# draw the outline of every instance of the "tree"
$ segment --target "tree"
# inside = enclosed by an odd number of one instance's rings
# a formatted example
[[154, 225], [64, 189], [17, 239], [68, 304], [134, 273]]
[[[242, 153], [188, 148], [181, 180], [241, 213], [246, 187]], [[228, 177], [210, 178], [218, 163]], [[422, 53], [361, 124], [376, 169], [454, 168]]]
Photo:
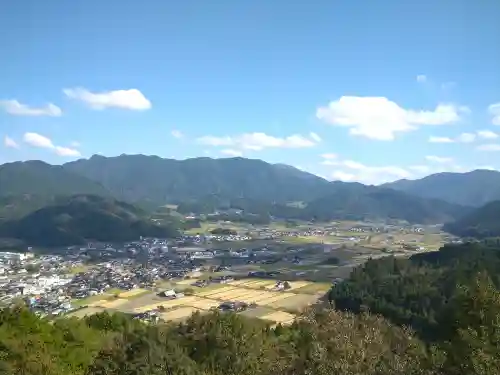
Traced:
[[447, 358], [446, 365], [451, 374], [461, 375], [472, 374], [483, 375], [500, 373], [500, 293], [493, 284], [490, 277], [485, 273], [479, 273], [472, 286], [459, 286], [446, 311], [449, 328], [453, 332], [450, 341], [443, 346], [447, 349]]

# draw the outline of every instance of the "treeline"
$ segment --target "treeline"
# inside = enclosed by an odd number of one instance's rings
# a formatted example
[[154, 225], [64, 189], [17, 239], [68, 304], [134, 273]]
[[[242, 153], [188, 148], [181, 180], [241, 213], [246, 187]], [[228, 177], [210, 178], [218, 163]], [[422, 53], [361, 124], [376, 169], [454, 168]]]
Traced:
[[271, 328], [264, 322], [233, 314], [194, 315], [184, 324], [158, 325], [146, 325], [119, 314], [111, 315], [103, 313], [83, 319], [59, 319], [54, 322], [39, 319], [25, 310], [3, 310], [0, 314], [0, 374], [43, 375], [154, 375], [175, 374], [192, 375], [217, 374], [224, 375], [313, 374], [317, 375], [372, 374], [438, 374], [442, 359], [428, 351], [423, 342], [413, 337], [410, 331], [392, 325], [380, 317], [339, 313], [326, 309], [320, 312], [311, 312], [290, 327]]

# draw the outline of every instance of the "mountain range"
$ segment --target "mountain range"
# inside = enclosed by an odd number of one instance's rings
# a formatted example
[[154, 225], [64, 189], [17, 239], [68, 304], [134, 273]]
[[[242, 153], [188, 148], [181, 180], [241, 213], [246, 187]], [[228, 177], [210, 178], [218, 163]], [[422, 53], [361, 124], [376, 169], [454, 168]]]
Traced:
[[382, 185], [382, 186], [425, 198], [432, 198], [444, 200], [453, 203], [466, 206], [479, 207], [492, 201], [500, 199], [500, 172], [491, 170], [474, 170], [474, 171], [463, 173], [453, 173], [447, 172], [443, 173], [433, 174], [417, 180], [408, 180], [404, 179]]
[[311, 220], [386, 218], [405, 220], [414, 223], [440, 223], [454, 220], [469, 213], [472, 207], [497, 199], [500, 191], [500, 172], [480, 170], [463, 174], [443, 173], [429, 176], [419, 180], [402, 180], [380, 186], [367, 186], [359, 183], [331, 182], [317, 176], [284, 164], [272, 164], [256, 159], [236, 158], [214, 159], [205, 157], [182, 160], [164, 159], [156, 156], [134, 155], [124, 155], [113, 157], [95, 155], [88, 159], [82, 159], [59, 166], [37, 161], [8, 163], [0, 166], [0, 218], [9, 219], [22, 217], [32, 211], [53, 203], [57, 197], [78, 194], [87, 194], [113, 198], [145, 207], [153, 208], [170, 204], [179, 204], [187, 211], [212, 211], [222, 207], [242, 206], [249, 212], [278, 217]]

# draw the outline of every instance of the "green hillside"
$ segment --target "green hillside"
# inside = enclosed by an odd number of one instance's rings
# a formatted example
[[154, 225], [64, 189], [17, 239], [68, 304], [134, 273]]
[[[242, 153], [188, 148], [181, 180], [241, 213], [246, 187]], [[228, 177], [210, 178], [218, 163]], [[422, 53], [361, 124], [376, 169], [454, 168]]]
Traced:
[[136, 240], [141, 236], [170, 237], [178, 235], [176, 228], [171, 226], [159, 226], [150, 221], [145, 212], [127, 203], [104, 197], [88, 195], [77, 195], [66, 198], [60, 198], [55, 200], [54, 204], [47, 206], [28, 215], [18, 220], [6, 222], [0, 226], [0, 237], [19, 239], [30, 245], [47, 246], [62, 246], [82, 244], [89, 240], [102, 241], [123, 241]]
[[453, 222], [446, 224], [443, 229], [448, 232], [458, 236], [467, 237], [483, 238], [490, 237], [500, 237], [500, 201], [493, 201], [475, 210]]

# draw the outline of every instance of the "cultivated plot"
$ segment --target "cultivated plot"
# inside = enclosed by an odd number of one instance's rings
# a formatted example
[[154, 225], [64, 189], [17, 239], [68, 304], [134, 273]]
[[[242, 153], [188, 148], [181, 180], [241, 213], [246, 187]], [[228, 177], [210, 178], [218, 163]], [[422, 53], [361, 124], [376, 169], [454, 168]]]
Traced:
[[149, 292], [148, 290], [139, 288], [135, 288], [137, 289], [134, 289], [120, 293], [118, 295], [119, 298], [129, 298], [137, 296], [141, 294], [144, 294]]
[[279, 311], [278, 311], [259, 317], [262, 319], [271, 321], [285, 325], [287, 324], [291, 324], [294, 320], [295, 319], [295, 315], [285, 312]]
[[[286, 290], [289, 291], [293, 291], [293, 290], [301, 288], [310, 284], [311, 284], [311, 282], [303, 281], [292, 281], [294, 282], [289, 282], [290, 288]], [[270, 289], [270, 290], [274, 289], [274, 285], [270, 285], [265, 287], [267, 288], [265, 289]]]
[[197, 309], [192, 307], [181, 307], [167, 312], [159, 314], [159, 317], [166, 321], [170, 321], [185, 318], [190, 316], [194, 313], [200, 310]]
[[69, 313], [68, 316], [74, 317], [81, 318], [103, 312], [105, 310], [104, 308], [94, 307], [86, 307]]
[[314, 303], [317, 301], [317, 297], [313, 295], [301, 294], [292, 294], [291, 296], [285, 299], [275, 301], [267, 304], [267, 306], [276, 309], [288, 309], [301, 310]]

